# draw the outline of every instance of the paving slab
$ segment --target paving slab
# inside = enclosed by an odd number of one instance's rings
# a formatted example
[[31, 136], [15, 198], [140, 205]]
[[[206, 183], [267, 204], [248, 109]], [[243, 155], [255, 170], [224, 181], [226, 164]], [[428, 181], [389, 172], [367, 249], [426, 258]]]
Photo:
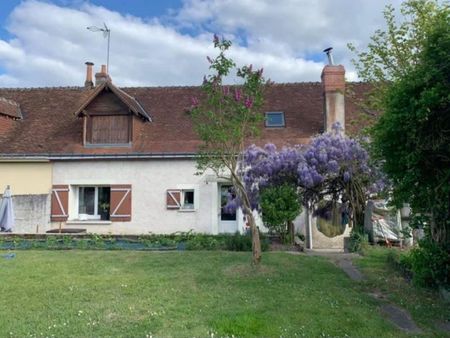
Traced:
[[352, 263], [350, 259], [340, 259], [337, 261], [337, 265], [347, 274], [349, 278], [355, 281], [361, 281], [365, 279], [363, 275]]
[[405, 310], [401, 308], [391, 304], [384, 304], [379, 307], [384, 315], [385, 314], [390, 321], [399, 328], [409, 333], [421, 333], [422, 331], [415, 323], [412, 319], [409, 313]]

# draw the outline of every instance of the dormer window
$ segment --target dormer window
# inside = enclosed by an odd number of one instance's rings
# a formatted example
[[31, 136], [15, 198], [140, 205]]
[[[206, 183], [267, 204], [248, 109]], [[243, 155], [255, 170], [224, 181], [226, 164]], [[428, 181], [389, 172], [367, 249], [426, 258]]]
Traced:
[[83, 143], [85, 147], [114, 147], [131, 146], [133, 139], [132, 131], [135, 120], [139, 123], [151, 122], [151, 118], [141, 105], [138, 100], [112, 84], [109, 79], [98, 85], [93, 89], [87, 89], [92, 91], [90, 95], [76, 111], [75, 115], [84, 119]]
[[265, 115], [265, 127], [270, 128], [281, 128], [285, 127], [285, 121], [284, 112], [266, 112]]
[[87, 117], [86, 136], [86, 144], [99, 145], [127, 145], [132, 142], [131, 135], [132, 115], [94, 115]]

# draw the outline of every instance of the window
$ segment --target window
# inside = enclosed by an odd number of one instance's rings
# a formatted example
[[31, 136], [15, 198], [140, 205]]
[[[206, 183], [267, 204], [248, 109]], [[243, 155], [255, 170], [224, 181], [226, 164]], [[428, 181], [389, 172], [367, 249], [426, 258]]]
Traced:
[[236, 199], [236, 195], [233, 186], [226, 185], [222, 185], [220, 188], [221, 209], [220, 220], [223, 221], [236, 221], [236, 210], [231, 207], [230, 203]]
[[285, 127], [285, 123], [284, 112], [266, 112], [265, 117], [265, 126], [270, 128], [273, 127]]
[[110, 216], [110, 197], [111, 191], [110, 187], [103, 187], [87, 186], [83, 187], [79, 186], [78, 189], [78, 218], [81, 220], [109, 220]]
[[128, 144], [131, 140], [131, 115], [95, 115], [89, 117], [87, 122], [86, 141], [87, 144], [107, 145]]
[[198, 195], [195, 194], [196, 188], [191, 187], [193, 185], [187, 185], [186, 187], [174, 189], [168, 189], [166, 192], [166, 205], [167, 209], [170, 209], [184, 211], [195, 211], [198, 207]]
[[194, 209], [194, 190], [182, 190], [182, 201], [181, 208], [184, 209]]

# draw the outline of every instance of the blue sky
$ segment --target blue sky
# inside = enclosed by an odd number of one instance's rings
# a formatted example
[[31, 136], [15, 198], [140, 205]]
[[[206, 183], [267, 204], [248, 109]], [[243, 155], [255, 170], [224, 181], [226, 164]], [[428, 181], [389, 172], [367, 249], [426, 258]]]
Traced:
[[[82, 2], [89, 2], [96, 5], [105, 7], [118, 12], [144, 18], [148, 18], [159, 17], [167, 15], [170, 10], [181, 7], [182, 3], [180, 0], [163, 0], [159, 1], [139, 0], [126, 1], [122, 0], [93, 0], [89, 1], [71, 0], [57, 0], [51, 1], [47, 0], [45, 1], [58, 5], [77, 8]], [[24, 0], [4, 0], [0, 2], [0, 39], [10, 38], [11, 36], [6, 29], [7, 19], [12, 10]]]
[[333, 45], [335, 61], [346, 66], [348, 80], [358, 79], [350, 61], [352, 56], [346, 46], [349, 41], [363, 48], [367, 45], [370, 35], [384, 24], [381, 13], [384, 6], [392, 2], [397, 8], [401, 0], [274, 0], [169, 0], [161, 1], [139, 0], [21, 0], [0, 1], [0, 87], [19, 87], [81, 85], [84, 81], [84, 61], [93, 61], [97, 70], [105, 60], [106, 41], [100, 34], [87, 31], [86, 26], [101, 25], [104, 21], [111, 29], [110, 75], [115, 83], [121, 86], [194, 85], [200, 83], [204, 74], [208, 72], [207, 55], [215, 55], [210, 38], [215, 33], [225, 36], [233, 41], [231, 55], [238, 64], [252, 64], [256, 67], [264, 67], [266, 76], [277, 82], [319, 81], [321, 70], [327, 60], [321, 50]]

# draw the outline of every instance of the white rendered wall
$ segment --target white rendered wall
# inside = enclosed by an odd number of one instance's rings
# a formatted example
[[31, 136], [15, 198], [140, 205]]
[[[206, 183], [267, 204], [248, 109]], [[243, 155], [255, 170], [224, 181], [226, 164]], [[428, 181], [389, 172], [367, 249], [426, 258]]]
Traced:
[[[93, 161], [79, 161], [53, 162], [53, 184], [84, 185], [132, 184], [132, 222], [105, 222], [101, 224], [93, 224], [96, 222], [72, 222], [77, 216], [75, 191], [69, 191], [69, 221], [62, 226], [68, 228], [85, 228], [89, 232], [119, 234], [131, 234], [170, 233], [193, 230], [200, 233], [218, 233], [218, 214], [220, 210], [218, 206], [218, 182], [207, 178], [212, 174], [199, 176], [195, 175], [196, 169], [196, 164], [194, 160], [178, 160]], [[195, 188], [196, 211], [167, 210], [166, 205], [166, 189], [192, 189]], [[239, 211], [238, 216], [238, 229], [243, 230], [243, 217]], [[53, 223], [53, 228], [59, 227], [59, 223]]]

